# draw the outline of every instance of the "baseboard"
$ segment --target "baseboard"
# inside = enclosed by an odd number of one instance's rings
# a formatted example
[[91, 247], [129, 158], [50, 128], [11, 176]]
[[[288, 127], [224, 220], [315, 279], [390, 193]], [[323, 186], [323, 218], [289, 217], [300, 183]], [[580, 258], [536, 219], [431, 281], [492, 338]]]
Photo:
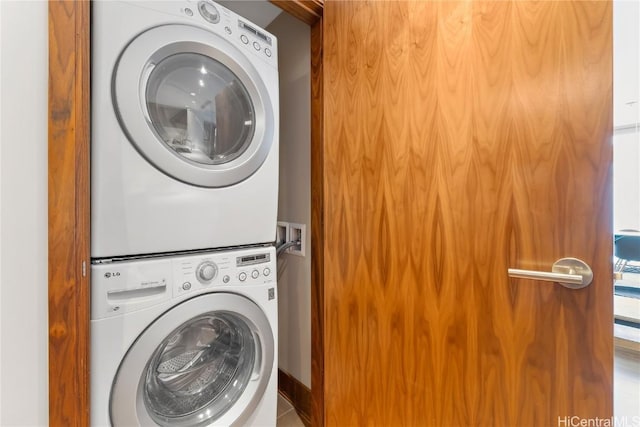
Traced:
[[278, 372], [278, 388], [280, 393], [291, 402], [296, 412], [306, 427], [311, 427], [311, 393], [309, 388], [308, 388], [294, 377], [287, 373], [279, 369]]

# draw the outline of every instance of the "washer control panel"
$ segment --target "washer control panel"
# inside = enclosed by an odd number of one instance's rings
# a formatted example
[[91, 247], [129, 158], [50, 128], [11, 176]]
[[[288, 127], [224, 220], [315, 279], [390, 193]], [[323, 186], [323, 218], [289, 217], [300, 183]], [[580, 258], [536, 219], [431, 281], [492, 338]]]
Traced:
[[208, 260], [209, 261], [204, 261], [199, 264], [196, 270], [196, 278], [203, 284], [208, 284], [212, 282], [216, 277], [218, 272], [218, 268], [215, 262]]
[[114, 316], [143, 309], [172, 299], [186, 297], [207, 291], [239, 289], [251, 286], [264, 286], [274, 289], [276, 281], [276, 262], [275, 249], [271, 247], [260, 247], [221, 251], [217, 251], [133, 260], [100, 262], [92, 265], [91, 297], [92, 301], [91, 314], [92, 319]]
[[273, 248], [249, 248], [232, 251], [216, 252], [173, 258], [174, 281], [173, 292], [175, 296], [219, 287], [261, 285], [267, 283], [275, 282], [275, 253]]

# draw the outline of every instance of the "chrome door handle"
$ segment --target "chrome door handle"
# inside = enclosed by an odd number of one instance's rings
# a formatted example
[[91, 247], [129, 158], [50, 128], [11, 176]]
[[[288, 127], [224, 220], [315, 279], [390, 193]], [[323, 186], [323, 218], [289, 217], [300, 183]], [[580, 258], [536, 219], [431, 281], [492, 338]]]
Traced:
[[551, 272], [546, 272], [527, 270], [515, 269], [509, 268], [508, 273], [509, 277], [548, 281], [554, 282], [571, 289], [579, 289], [587, 286], [592, 282], [593, 276], [591, 268], [584, 261], [574, 258], [563, 258], [558, 260], [553, 264]]

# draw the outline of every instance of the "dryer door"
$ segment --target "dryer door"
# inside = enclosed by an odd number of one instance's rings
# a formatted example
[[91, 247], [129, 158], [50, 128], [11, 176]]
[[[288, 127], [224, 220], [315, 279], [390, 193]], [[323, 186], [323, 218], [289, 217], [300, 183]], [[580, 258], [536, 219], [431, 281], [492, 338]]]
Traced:
[[115, 68], [113, 84], [114, 107], [120, 123], [131, 142], [146, 159], [164, 173], [186, 183], [206, 187], [221, 187], [235, 184], [247, 178], [261, 166], [274, 143], [274, 115], [268, 91], [256, 68], [242, 52], [222, 37], [200, 28], [183, 25], [166, 25], [151, 29], [139, 35], [126, 47]]
[[182, 426], [217, 425], [242, 425], [262, 397], [270, 378], [274, 362], [274, 338], [268, 319], [256, 304], [244, 297], [227, 293], [216, 293], [199, 296], [184, 302], [163, 314], [141, 334], [126, 354], [116, 374], [110, 397], [110, 415], [113, 426], [136, 425]]

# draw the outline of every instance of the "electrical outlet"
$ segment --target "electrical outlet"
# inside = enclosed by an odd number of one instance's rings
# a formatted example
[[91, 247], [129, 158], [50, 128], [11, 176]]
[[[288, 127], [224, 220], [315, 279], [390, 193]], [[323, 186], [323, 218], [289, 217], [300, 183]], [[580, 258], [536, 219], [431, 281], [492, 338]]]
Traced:
[[288, 234], [288, 241], [300, 241], [300, 244], [292, 247], [287, 250], [287, 253], [303, 257], [305, 256], [306, 238], [306, 226], [303, 224], [289, 223]]
[[289, 222], [278, 221], [276, 229], [276, 239], [275, 241], [277, 247], [289, 241]]

